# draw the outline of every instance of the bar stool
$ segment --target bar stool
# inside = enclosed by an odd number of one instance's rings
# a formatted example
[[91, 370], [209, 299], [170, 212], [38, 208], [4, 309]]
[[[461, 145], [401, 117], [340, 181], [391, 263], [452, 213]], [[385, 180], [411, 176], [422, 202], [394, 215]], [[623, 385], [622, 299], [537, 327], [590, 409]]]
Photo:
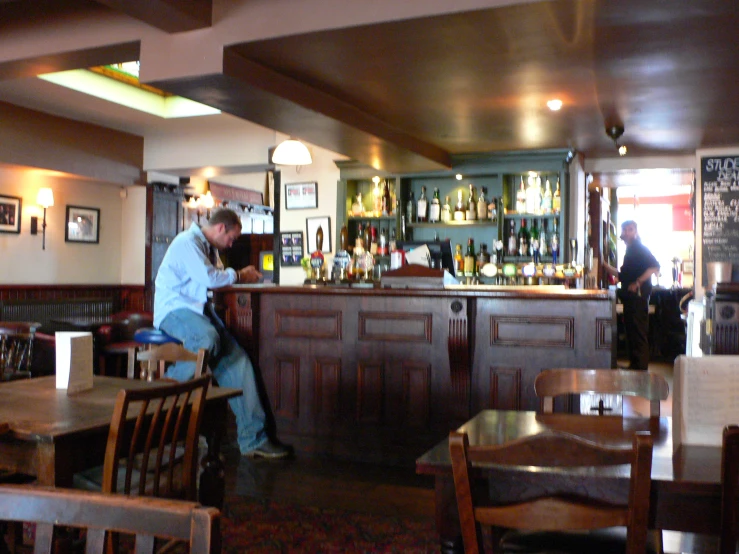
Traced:
[[171, 344], [182, 345], [182, 341], [172, 336], [161, 330], [151, 327], [137, 329], [133, 336], [134, 342], [138, 343], [136, 346], [129, 349], [128, 379], [138, 378], [150, 380], [154, 377], [152, 372], [156, 372], [156, 367], [148, 367], [142, 370], [142, 375], [138, 376], [134, 375], [135, 369], [136, 351], [142, 347], [148, 349], [152, 347], [167, 344]]

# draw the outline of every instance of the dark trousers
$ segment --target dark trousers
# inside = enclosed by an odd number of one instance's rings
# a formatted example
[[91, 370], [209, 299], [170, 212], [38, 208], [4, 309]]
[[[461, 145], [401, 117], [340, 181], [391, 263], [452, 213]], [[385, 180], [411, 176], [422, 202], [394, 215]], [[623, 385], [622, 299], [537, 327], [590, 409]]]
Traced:
[[648, 315], [649, 297], [627, 293], [622, 296], [624, 324], [629, 351], [630, 361], [630, 369], [641, 369], [645, 370], [648, 368], [649, 358], [648, 329]]

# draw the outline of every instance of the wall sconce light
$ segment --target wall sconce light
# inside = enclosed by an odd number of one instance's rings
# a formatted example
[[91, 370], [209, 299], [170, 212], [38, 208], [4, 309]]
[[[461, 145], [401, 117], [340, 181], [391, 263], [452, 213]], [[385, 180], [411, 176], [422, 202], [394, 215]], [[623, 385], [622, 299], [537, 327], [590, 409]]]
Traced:
[[299, 166], [312, 164], [312, 157], [309, 150], [303, 143], [298, 140], [290, 138], [284, 141], [276, 147], [272, 155], [272, 163], [280, 165], [292, 165]]
[[[42, 249], [45, 250], [45, 233], [47, 225], [46, 220], [46, 214], [47, 208], [54, 206], [54, 201], [53, 190], [50, 188], [46, 187], [39, 190], [37, 196], [37, 204], [43, 207], [42, 238]], [[31, 217], [31, 233], [36, 235], [38, 226], [37, 217]]]

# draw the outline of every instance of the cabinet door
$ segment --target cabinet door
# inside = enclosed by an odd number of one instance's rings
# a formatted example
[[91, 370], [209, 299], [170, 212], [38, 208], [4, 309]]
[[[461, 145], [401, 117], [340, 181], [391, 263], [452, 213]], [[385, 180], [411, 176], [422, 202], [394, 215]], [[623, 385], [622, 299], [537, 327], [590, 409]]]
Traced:
[[169, 245], [174, 238], [182, 229], [182, 219], [183, 209], [182, 204], [184, 197], [180, 186], [157, 183], [150, 183], [147, 190], [147, 223], [148, 221], [146, 252], [146, 289], [149, 296], [153, 295], [153, 287], [159, 267]]

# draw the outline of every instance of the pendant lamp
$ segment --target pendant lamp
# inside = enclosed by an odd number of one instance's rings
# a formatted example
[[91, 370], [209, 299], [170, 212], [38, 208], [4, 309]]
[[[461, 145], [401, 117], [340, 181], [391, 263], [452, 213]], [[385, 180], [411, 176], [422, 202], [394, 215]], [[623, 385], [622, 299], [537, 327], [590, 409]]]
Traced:
[[312, 158], [309, 150], [303, 143], [298, 140], [290, 138], [284, 141], [276, 147], [272, 155], [272, 163], [280, 165], [295, 165], [297, 166], [308, 165], [312, 163]]

